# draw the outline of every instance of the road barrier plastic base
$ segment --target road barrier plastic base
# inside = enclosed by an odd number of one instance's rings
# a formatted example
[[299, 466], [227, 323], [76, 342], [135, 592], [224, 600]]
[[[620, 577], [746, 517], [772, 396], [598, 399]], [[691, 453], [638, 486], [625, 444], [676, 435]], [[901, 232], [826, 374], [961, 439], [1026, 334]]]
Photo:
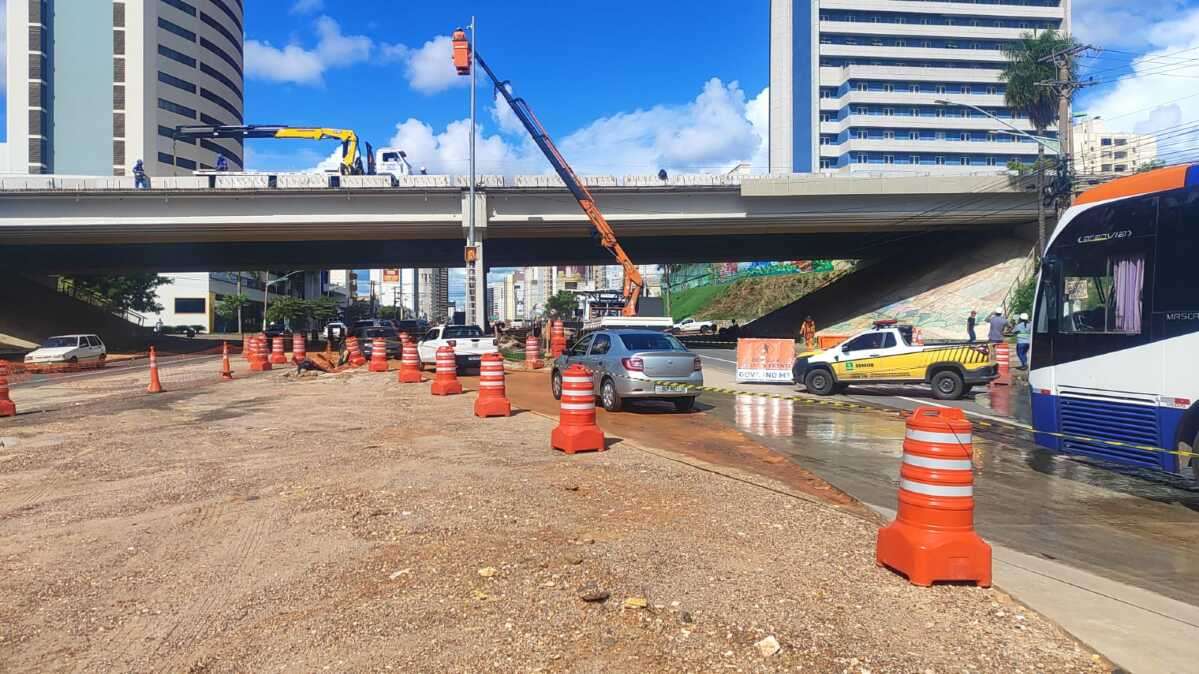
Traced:
[[928, 587], [935, 582], [973, 582], [982, 587], [991, 587], [991, 547], [974, 532], [947, 532], [937, 533], [898, 522], [878, 532], [876, 559], [878, 564], [904, 574], [913, 585]]
[[476, 416], [484, 418], [491, 417], [504, 417], [511, 416], [511, 406], [510, 401], [505, 398], [479, 398], [475, 401], [474, 412]]
[[551, 432], [551, 447], [567, 454], [572, 454], [589, 451], [606, 451], [606, 446], [603, 432], [596, 426], [559, 426]]
[[434, 381], [431, 387], [431, 393], [438, 396], [457, 395], [463, 393], [463, 387], [459, 381], [454, 380], [452, 381]]

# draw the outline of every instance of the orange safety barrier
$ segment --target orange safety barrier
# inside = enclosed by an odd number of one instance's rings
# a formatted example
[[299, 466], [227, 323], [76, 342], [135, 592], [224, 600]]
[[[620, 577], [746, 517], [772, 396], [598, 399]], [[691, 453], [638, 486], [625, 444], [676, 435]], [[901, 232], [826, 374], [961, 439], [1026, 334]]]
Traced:
[[300, 332], [293, 333], [292, 346], [292, 362], [298, 364], [307, 358], [306, 345], [306, 340], [304, 335]]
[[372, 347], [372, 351], [370, 360], [369, 371], [374, 372], [388, 372], [388, 367], [386, 345], [386, 340], [381, 337], [374, 337], [371, 343]]
[[819, 350], [826, 350], [836, 346], [841, 343], [847, 340], [850, 336], [842, 335], [817, 335], [817, 345]]
[[16, 415], [16, 409], [15, 404], [10, 397], [8, 378], [9, 370], [8, 363], [0, 359], [0, 417], [10, 417]]
[[264, 333], [252, 338], [253, 350], [250, 366], [251, 371], [259, 372], [272, 370], [272, 366], [267, 349], [267, 339]]
[[150, 382], [147, 388], [147, 392], [153, 394], [160, 393], [164, 391], [159, 378], [157, 356], [155, 347], [151, 346], [149, 349], [149, 360]]
[[559, 426], [551, 432], [551, 447], [569, 454], [585, 451], [604, 451], [606, 447], [604, 435], [596, 423], [595, 396], [592, 373], [577, 363], [570, 366], [562, 375], [562, 390]]
[[272, 341], [272, 350], [269, 359], [271, 364], [274, 365], [286, 364], [287, 360], [285, 354], [284, 338], [281, 336], [275, 336]]
[[253, 335], [243, 340], [242, 355], [244, 360], [251, 363], [254, 359], [254, 355], [256, 352], [256, 346], [257, 336]]
[[346, 347], [350, 353], [350, 363], [352, 367], [359, 367], [363, 365], [367, 362], [357, 338], [353, 336], [346, 338]]
[[422, 380], [421, 367], [417, 347], [415, 343], [404, 335], [401, 359], [401, 366], [398, 377], [399, 383], [420, 383]]
[[558, 319], [552, 322], [550, 347], [551, 357], [555, 359], [561, 356], [566, 349], [566, 341], [564, 323]]
[[544, 366], [541, 356], [540, 340], [535, 336], [531, 334], [527, 336], [525, 344], [525, 364], [528, 369], [538, 369]]
[[920, 407], [907, 419], [896, 520], [877, 534], [876, 563], [904, 574], [913, 585], [928, 586], [937, 581], [971, 581], [982, 587], [990, 587], [992, 574], [991, 547], [978, 536], [973, 527], [973, 500], [972, 428], [963, 411], [955, 408]]
[[228, 346], [228, 342], [223, 342], [222, 359], [222, 363], [220, 375], [223, 381], [233, 381], [233, 376], [230, 363]]
[[994, 381], [995, 384], [1004, 385], [1010, 385], [1011, 381], [1010, 367], [1011, 363], [1012, 351], [1011, 346], [1006, 342], [999, 342], [995, 344], [995, 355], [998, 365], [998, 376]]
[[453, 348], [449, 346], [441, 346], [436, 353], [436, 373], [431, 389], [432, 394], [439, 396], [455, 395], [463, 393], [463, 388], [457, 377], [457, 370], [455, 354]]
[[497, 353], [487, 353], [482, 356], [480, 367], [479, 395], [475, 402], [474, 411], [477, 417], [511, 416], [511, 407], [510, 402], [506, 397], [505, 385], [504, 362], [503, 356]]

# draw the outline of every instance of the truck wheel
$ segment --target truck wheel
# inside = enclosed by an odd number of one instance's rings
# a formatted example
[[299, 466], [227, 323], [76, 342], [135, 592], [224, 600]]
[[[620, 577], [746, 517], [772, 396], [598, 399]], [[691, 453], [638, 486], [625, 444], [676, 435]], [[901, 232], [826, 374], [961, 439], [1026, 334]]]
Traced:
[[624, 404], [617, 391], [613, 380], [609, 378], [605, 378], [601, 384], [600, 397], [600, 401], [603, 408], [609, 412], [620, 412], [623, 408]]
[[563, 382], [561, 374], [559, 371], [555, 370], [552, 375], [551, 380], [551, 388], [552, 394], [555, 400], [561, 400]]
[[954, 371], [950, 370], [943, 370], [932, 377], [931, 384], [934, 397], [940, 400], [953, 400], [960, 399], [964, 394], [965, 385], [961, 375]]
[[828, 370], [822, 368], [810, 371], [806, 376], [804, 381], [807, 391], [816, 395], [825, 396], [830, 395], [835, 391], [836, 385], [835, 381], [832, 375]]

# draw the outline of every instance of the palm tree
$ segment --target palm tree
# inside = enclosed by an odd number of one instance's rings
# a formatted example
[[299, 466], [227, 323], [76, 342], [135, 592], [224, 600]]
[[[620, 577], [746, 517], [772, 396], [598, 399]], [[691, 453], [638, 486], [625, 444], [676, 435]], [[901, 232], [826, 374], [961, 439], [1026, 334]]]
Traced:
[[[1058, 96], [1053, 88], [1039, 83], [1059, 79], [1058, 66], [1051, 57], [1076, 45], [1072, 37], [1050, 30], [1045, 30], [1038, 33], [1025, 33], [1018, 41], [1005, 45], [1003, 50], [1007, 60], [1000, 77], [1006, 83], [1005, 102], [1007, 106], [1026, 115], [1040, 137], [1049, 126], [1057, 124], [1059, 142], [1064, 136], [1061, 126], [1071, 121], [1058, 119]], [[1044, 204], [1044, 176], [1046, 168], [1043, 145], [1038, 143], [1038, 158], [1036, 168], [1038, 199], [1038, 258], [1044, 253], [1047, 237]], [[1059, 145], [1059, 158], [1071, 150]]]

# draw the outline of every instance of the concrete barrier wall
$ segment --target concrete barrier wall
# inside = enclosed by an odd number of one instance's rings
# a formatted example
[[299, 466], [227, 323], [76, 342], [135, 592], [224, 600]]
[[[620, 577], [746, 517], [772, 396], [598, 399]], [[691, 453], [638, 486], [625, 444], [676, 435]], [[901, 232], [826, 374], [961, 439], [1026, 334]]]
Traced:
[[340, 187], [344, 189], [365, 189], [390, 188], [395, 185], [395, 179], [390, 175], [382, 175], [364, 176], [348, 175], [346, 176], [340, 176]]
[[408, 176], [397, 176], [397, 183], [399, 187], [438, 188], [446, 188], [451, 187], [451, 180], [449, 175], [410, 175]]
[[[503, 176], [499, 175], [476, 175], [477, 182], [477, 186], [482, 187], [492, 187], [497, 188], [505, 186], [505, 181]], [[469, 176], [455, 176], [454, 184], [459, 187], [469, 187]]]
[[269, 188], [270, 180], [271, 176], [265, 175], [216, 175], [216, 189], [223, 189], [264, 190]]
[[302, 173], [290, 173], [276, 175], [276, 187], [282, 189], [318, 189], [330, 187], [330, 177], [324, 174]]
[[150, 182], [151, 189], [158, 190], [209, 189], [209, 178], [206, 176], [165, 176], [163, 177], [153, 177]]

